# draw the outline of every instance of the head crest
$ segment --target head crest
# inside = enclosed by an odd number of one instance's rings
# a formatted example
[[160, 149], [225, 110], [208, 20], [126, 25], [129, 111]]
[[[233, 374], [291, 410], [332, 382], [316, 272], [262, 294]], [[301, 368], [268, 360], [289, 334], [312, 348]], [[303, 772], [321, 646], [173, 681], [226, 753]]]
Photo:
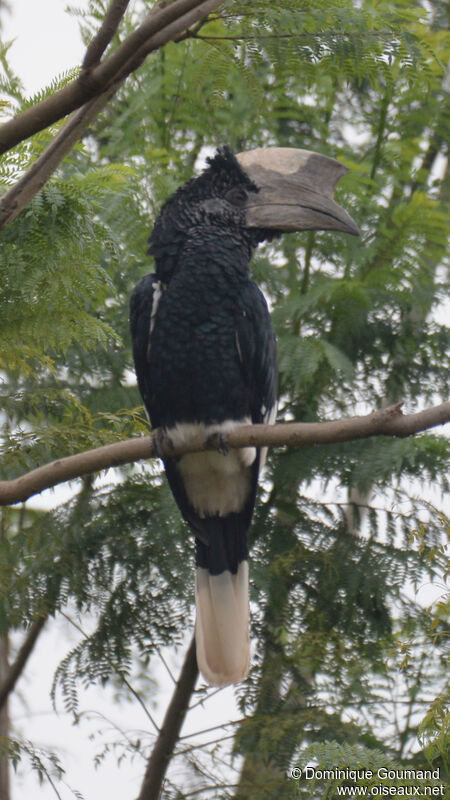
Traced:
[[228, 191], [235, 186], [242, 186], [249, 192], [258, 192], [258, 188], [240, 165], [229, 146], [225, 145], [219, 148], [212, 157], [207, 158], [208, 167], [197, 177], [189, 180], [167, 199], [161, 209], [149, 239], [149, 253], [155, 257], [158, 276], [166, 282], [174, 272], [178, 257], [178, 253], [189, 230], [200, 219], [204, 219], [207, 202], [219, 200], [225, 197]]
[[197, 180], [200, 180], [205, 177], [213, 182], [219, 188], [222, 184], [225, 189], [235, 184], [239, 184], [244, 185], [249, 191], [258, 191], [256, 184], [251, 180], [241, 166], [228, 145], [224, 145], [219, 147], [214, 155], [206, 159], [208, 167]]

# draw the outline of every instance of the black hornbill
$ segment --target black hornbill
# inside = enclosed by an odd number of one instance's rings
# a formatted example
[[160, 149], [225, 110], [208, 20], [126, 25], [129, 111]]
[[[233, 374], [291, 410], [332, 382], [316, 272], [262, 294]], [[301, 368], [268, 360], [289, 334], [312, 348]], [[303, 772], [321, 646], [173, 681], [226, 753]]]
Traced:
[[[143, 277], [132, 293], [130, 314], [134, 361], [139, 388], [153, 427], [163, 429], [174, 445], [188, 441], [194, 433], [223, 434], [247, 423], [274, 423], [276, 412], [277, 384], [276, 343], [265, 298], [249, 276], [250, 255], [258, 243], [286, 231], [322, 229], [358, 234], [358, 228], [348, 214], [332, 200], [335, 184], [347, 168], [326, 156], [292, 148], [266, 148], [235, 154], [223, 146], [209, 161], [204, 173], [179, 188], [163, 205], [149, 239], [149, 253], [155, 258], [156, 272]], [[165, 471], [176, 502], [196, 537], [196, 642], [198, 667], [211, 685], [237, 683], [247, 675], [249, 664], [249, 624], [247, 530], [251, 521], [259, 473], [266, 457], [262, 449], [248, 447], [227, 452], [209, 451], [164, 459]]]

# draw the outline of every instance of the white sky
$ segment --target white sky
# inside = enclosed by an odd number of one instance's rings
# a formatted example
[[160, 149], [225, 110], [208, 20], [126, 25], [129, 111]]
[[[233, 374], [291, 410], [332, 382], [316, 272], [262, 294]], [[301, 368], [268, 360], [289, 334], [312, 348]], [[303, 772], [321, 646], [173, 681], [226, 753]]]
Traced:
[[[67, 0], [11, 0], [11, 13], [2, 12], [3, 36], [4, 40], [15, 40], [9, 53], [10, 61], [23, 83], [28, 94], [32, 94], [49, 84], [59, 74], [78, 65], [82, 59], [83, 48], [76, 18], [66, 13]], [[73, 5], [82, 9], [87, 8], [88, 4], [87, 0], [74, 0]]]

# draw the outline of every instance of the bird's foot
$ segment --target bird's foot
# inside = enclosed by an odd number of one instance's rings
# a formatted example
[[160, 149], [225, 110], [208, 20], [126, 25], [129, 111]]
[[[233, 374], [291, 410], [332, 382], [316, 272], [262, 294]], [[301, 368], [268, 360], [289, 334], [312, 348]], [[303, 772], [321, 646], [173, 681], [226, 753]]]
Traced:
[[158, 427], [152, 434], [151, 440], [152, 442], [152, 446], [157, 456], [163, 459], [167, 454], [168, 449], [173, 449], [174, 447], [173, 442], [164, 430]]
[[207, 443], [207, 448], [216, 450], [220, 453], [225, 456], [229, 453], [229, 447], [227, 443], [226, 435], [220, 432], [212, 433], [208, 438]]

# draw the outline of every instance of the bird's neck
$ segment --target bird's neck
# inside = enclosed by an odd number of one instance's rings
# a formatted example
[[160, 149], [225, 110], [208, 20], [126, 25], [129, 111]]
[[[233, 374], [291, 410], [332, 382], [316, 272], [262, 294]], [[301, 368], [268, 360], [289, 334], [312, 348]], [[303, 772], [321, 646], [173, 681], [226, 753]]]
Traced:
[[[183, 273], [194, 273], [201, 280], [209, 280], [218, 276], [230, 283], [245, 281], [249, 279], [249, 264], [252, 252], [254, 246], [251, 237], [244, 227], [226, 228], [212, 224], [191, 228], [183, 244], [175, 254], [169, 255], [172, 272], [172, 278]], [[162, 261], [163, 270], [167, 272], [168, 261], [165, 257]]]

